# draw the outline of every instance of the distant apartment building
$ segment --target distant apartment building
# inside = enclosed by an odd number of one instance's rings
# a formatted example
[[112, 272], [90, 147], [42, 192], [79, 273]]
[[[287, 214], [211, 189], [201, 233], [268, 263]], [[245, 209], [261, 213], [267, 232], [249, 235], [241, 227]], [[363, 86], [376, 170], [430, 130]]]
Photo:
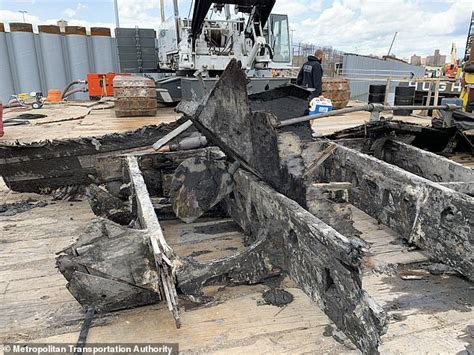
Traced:
[[410, 60], [410, 64], [415, 65], [420, 65], [422, 64], [422, 60], [421, 56], [419, 56], [415, 54], [411, 56]]
[[446, 55], [442, 55], [439, 53], [439, 49], [437, 49], [436, 51], [435, 49], [434, 55], [426, 57], [426, 65], [431, 66], [443, 66], [446, 62]]

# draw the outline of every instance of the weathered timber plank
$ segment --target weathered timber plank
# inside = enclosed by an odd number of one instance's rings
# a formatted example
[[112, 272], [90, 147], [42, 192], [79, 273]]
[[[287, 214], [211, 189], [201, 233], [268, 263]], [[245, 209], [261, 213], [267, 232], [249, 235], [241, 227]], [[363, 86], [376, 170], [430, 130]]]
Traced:
[[161, 282], [160, 286], [163, 290], [167, 301], [169, 310], [172, 312], [178, 328], [180, 327], [180, 320], [177, 295], [172, 268], [173, 264], [174, 254], [172, 250], [168, 245], [165, 239], [144, 181], [143, 176], [140, 170], [137, 158], [133, 156], [128, 156], [126, 160], [127, 164], [127, 171], [132, 187], [132, 204], [136, 209], [136, 214], [142, 228], [146, 229], [149, 236], [151, 247], [155, 260], [156, 266], [159, 271]]
[[159, 290], [154, 286], [158, 277], [148, 243], [148, 235], [142, 231], [121, 226], [105, 219], [96, 219], [87, 226], [76, 242], [61, 252], [57, 259], [58, 268], [68, 282], [67, 286], [70, 292], [83, 307], [95, 306], [99, 312], [104, 312], [133, 307], [156, 302], [160, 300]]
[[137, 287], [133, 285], [107, 278], [105, 278], [77, 271], [75, 272], [67, 286], [70, 292], [75, 296], [77, 300], [85, 309], [94, 306], [99, 311], [112, 311], [129, 308], [131, 304], [130, 300], [133, 299], [133, 307], [159, 302], [160, 298], [158, 294], [150, 290]]
[[307, 210], [343, 235], [348, 236], [360, 236], [360, 233], [353, 225], [351, 206], [349, 202], [349, 195], [351, 187], [351, 183], [343, 182], [331, 182], [329, 183], [314, 183], [307, 187], [306, 202], [306, 206]]
[[318, 167], [331, 155], [336, 148], [335, 144], [331, 142], [320, 154], [309, 166], [303, 175], [304, 177], [311, 176]]
[[[291, 171], [292, 163], [297, 164], [298, 162], [285, 162], [279, 154], [280, 140], [277, 129], [279, 119], [274, 113], [262, 111], [253, 111], [247, 94], [247, 78], [236, 60], [232, 60], [210, 93], [202, 103], [185, 111], [185, 117], [190, 118], [198, 130], [213, 144], [217, 145], [229, 157], [240, 162], [244, 168], [268, 183], [277, 190], [292, 198], [296, 199], [299, 203], [305, 204], [304, 189], [301, 184], [294, 183], [294, 179], [299, 179]], [[291, 126], [279, 133], [292, 133], [301, 141], [311, 136], [311, 129], [309, 125]]]
[[234, 175], [236, 185], [233, 196], [226, 197], [226, 201], [232, 218], [255, 240], [263, 234], [270, 236], [269, 244], [266, 249], [269, 262], [287, 272], [299, 285], [312, 300], [316, 302], [335, 324], [365, 353], [376, 353], [381, 335], [386, 329], [386, 315], [382, 308], [362, 290], [360, 266], [363, 253], [363, 242], [357, 238], [347, 238], [304, 209], [294, 201], [281, 194], [240, 168]]
[[474, 183], [474, 170], [473, 170], [451, 160], [438, 155], [395, 140], [387, 140], [384, 145], [380, 155], [375, 156], [381, 159], [388, 163], [395, 165], [403, 169], [435, 182], [469, 182]]
[[109, 134], [101, 137], [92, 137], [47, 141], [24, 144], [0, 144], [0, 174], [4, 179], [8, 187], [15, 191], [26, 192], [39, 192], [45, 188], [54, 189], [70, 185], [87, 185], [91, 183], [102, 183], [97, 180], [97, 171], [98, 159], [121, 154], [139, 147], [150, 146], [158, 139], [179, 125], [179, 121], [168, 124], [161, 124], [157, 126], [147, 126], [135, 131]]
[[132, 193], [136, 203], [136, 213], [142, 228], [147, 230], [150, 234], [150, 238], [153, 244], [159, 245], [158, 249], [165, 253], [168, 257], [172, 257], [172, 250], [168, 245], [164, 237], [160, 224], [156, 215], [141, 172], [139, 167], [137, 158], [133, 156], [129, 156], [126, 158], [127, 164], [127, 168], [129, 177], [132, 184]]
[[464, 193], [469, 195], [474, 196], [474, 181], [470, 181], [472, 182], [440, 182], [439, 184], [443, 186], [447, 187], [461, 193]]
[[469, 279], [474, 281], [474, 198], [465, 194], [460, 193], [370, 156], [339, 145], [333, 155], [322, 164], [318, 173], [320, 180], [325, 181], [352, 181], [351, 202], [356, 206], [382, 223], [393, 229], [412, 243], [427, 251], [434, 258], [451, 266]]

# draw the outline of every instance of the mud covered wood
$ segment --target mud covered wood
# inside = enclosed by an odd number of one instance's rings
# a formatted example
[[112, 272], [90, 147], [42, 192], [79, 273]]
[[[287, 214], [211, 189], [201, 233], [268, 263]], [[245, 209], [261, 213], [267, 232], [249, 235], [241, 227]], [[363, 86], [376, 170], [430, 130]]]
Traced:
[[337, 149], [322, 165], [319, 171], [319, 177], [321, 181], [348, 181], [352, 182], [351, 202], [356, 206], [382, 223], [395, 230], [410, 242], [427, 251], [432, 257], [452, 267], [470, 280], [474, 280], [474, 198], [433, 182], [378, 159], [337, 144]]
[[314, 183], [307, 187], [307, 207], [308, 211], [336, 230], [344, 236], [360, 236], [362, 233], [353, 227], [352, 213], [351, 206], [349, 202], [351, 183], [343, 182], [332, 182], [330, 183]]
[[353, 138], [375, 139], [388, 136], [395, 137], [402, 137], [413, 136], [409, 143], [413, 146], [433, 152], [442, 152], [445, 154], [451, 154], [455, 151], [474, 152], [474, 139], [463, 134], [455, 128], [440, 128], [428, 127], [400, 121], [377, 121], [346, 129], [337, 132], [323, 137], [331, 140], [335, 140]]
[[274, 127], [278, 121], [273, 114], [262, 112], [253, 113], [250, 106], [246, 91], [247, 79], [245, 75], [238, 65], [237, 61], [232, 60], [204, 102], [200, 104], [196, 112], [191, 118], [196, 126], [209, 140], [219, 147], [230, 157], [241, 161], [247, 168], [257, 175], [261, 176], [273, 186], [280, 186], [279, 161], [277, 143], [277, 136]]
[[206, 159], [199, 157], [187, 159], [180, 164], [174, 174], [171, 186], [170, 198], [173, 209], [177, 217], [187, 223], [191, 223], [208, 211], [218, 203], [233, 190], [233, 185], [232, 173], [225, 161], [213, 160]]
[[111, 194], [103, 187], [98, 186], [93, 183], [86, 188], [86, 195], [92, 210], [96, 216], [107, 218], [122, 225], [127, 225], [131, 223], [133, 219], [133, 216], [131, 212], [131, 207], [128, 201], [124, 201], [117, 197]]
[[147, 126], [131, 132], [110, 134], [99, 137], [93, 137], [47, 141], [24, 144], [0, 144], [0, 174], [10, 189], [20, 192], [41, 192], [66, 186], [87, 185], [91, 183], [99, 183], [104, 182], [97, 178], [97, 171], [98, 159], [110, 156], [115, 156], [139, 147], [151, 146], [158, 139], [171, 131], [179, 125], [180, 121], [156, 126]]
[[161, 298], [159, 290], [154, 286], [159, 276], [154, 265], [153, 257], [148, 244], [148, 236], [145, 232], [124, 227], [105, 219], [95, 219], [79, 236], [77, 241], [67, 249], [61, 252], [56, 261], [59, 270], [68, 281], [67, 288], [80, 304], [85, 308], [95, 306], [98, 312], [108, 312], [158, 302]]
[[281, 150], [281, 136], [287, 138], [292, 135], [297, 146], [311, 135], [311, 126], [305, 126], [288, 127], [284, 131], [279, 131], [275, 128], [280, 121], [273, 113], [261, 111], [252, 111], [247, 92], [247, 78], [236, 60], [232, 60], [229, 64], [219, 80], [203, 102], [183, 105], [182, 109], [186, 116], [191, 119], [198, 130], [207, 137], [208, 141], [216, 145], [231, 159], [239, 161], [243, 167], [268, 183], [277, 190], [305, 205], [304, 186], [297, 180], [301, 177], [291, 171], [299, 162], [289, 155], [282, 156]]
[[281, 269], [271, 263], [268, 254], [272, 252], [270, 240], [275, 236], [271, 236], [267, 233], [263, 233], [256, 237], [254, 242], [243, 250], [229, 257], [205, 263], [199, 263], [189, 258], [181, 259], [181, 265], [177, 270], [177, 279], [179, 290], [183, 293], [195, 301], [201, 301], [203, 294], [203, 288], [210, 285], [251, 284], [259, 283], [270, 277], [281, 274]]
[[467, 194], [471, 196], [474, 196], [474, 182], [440, 182], [440, 185], [447, 187], [454, 190], [458, 192]]
[[165, 239], [151, 200], [136, 157], [129, 155], [126, 159], [126, 169], [125, 174], [131, 185], [131, 197], [133, 210], [141, 227], [147, 231], [150, 249], [154, 259], [155, 265], [155, 270], [159, 273], [159, 278], [155, 282], [155, 288], [160, 290], [167, 302], [168, 308], [173, 315], [177, 328], [181, 326], [177, 293], [175, 285], [173, 270], [175, 266], [176, 257], [172, 249], [167, 243]]
[[404, 143], [389, 139], [385, 143], [379, 153], [374, 156], [396, 166], [432, 181], [437, 182], [467, 182], [474, 183], [474, 172], [473, 170], [458, 163], [441, 156], [415, 147]]
[[240, 169], [234, 174], [235, 184], [234, 193], [225, 199], [231, 216], [256, 243], [262, 234], [270, 236], [269, 245], [266, 249], [268, 260], [271, 264], [287, 272], [305, 292], [351, 340], [364, 353], [376, 353], [381, 335], [386, 331], [386, 313], [362, 288], [360, 266], [363, 254], [364, 243], [358, 238], [347, 238], [301, 207], [294, 201], [277, 192], [269, 186]]

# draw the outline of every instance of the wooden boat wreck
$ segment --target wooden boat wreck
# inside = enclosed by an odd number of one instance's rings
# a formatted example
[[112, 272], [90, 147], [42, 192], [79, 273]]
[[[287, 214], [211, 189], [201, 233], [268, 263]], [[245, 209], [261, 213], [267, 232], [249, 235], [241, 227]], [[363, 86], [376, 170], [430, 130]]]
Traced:
[[[445, 137], [444, 144], [437, 141], [443, 150], [455, 141], [469, 149], [470, 142], [442, 130], [386, 121], [377, 122], [321, 139], [313, 139], [310, 125], [305, 123], [278, 129], [278, 123], [296, 114], [294, 106], [282, 107], [278, 100], [287, 101], [283, 93], [257, 98], [268, 111], [257, 111], [255, 102], [247, 97], [245, 76], [234, 60], [203, 102], [182, 105], [183, 120], [174, 125], [162, 127], [155, 140], [174, 129], [185, 120], [191, 120], [195, 130], [206, 137], [208, 147], [178, 152], [128, 151], [122, 147], [111, 154], [93, 154], [86, 179], [81, 180], [81, 186], [87, 186], [92, 208], [101, 217], [79, 236], [78, 241], [59, 255], [57, 261], [58, 268], [68, 281], [68, 289], [84, 307], [106, 312], [162, 301], [166, 303], [180, 327], [180, 297], [198, 303], [207, 301], [202, 292], [206, 286], [263, 282], [278, 275], [288, 275], [328, 316], [341, 331], [364, 353], [377, 353], [381, 337], [387, 330], [387, 313], [363, 288], [361, 278], [362, 266], [369, 256], [367, 243], [362, 240], [351, 219], [351, 205], [355, 206], [397, 232], [410, 243], [426, 251], [434, 260], [449, 265], [469, 281], [474, 280], [473, 227], [473, 193], [474, 175], [473, 170], [413, 145], [431, 141], [428, 137]], [[172, 216], [188, 222], [203, 216], [218, 216], [234, 222], [246, 247], [230, 256], [204, 263], [178, 254], [168, 243], [159, 221]], [[18, 153], [4, 147], [0, 163], [4, 178], [12, 189], [27, 189], [19, 180], [21, 168], [12, 166]], [[35, 189], [42, 188], [53, 173], [43, 170], [41, 183], [34, 185]], [[26, 167], [30, 156], [23, 147], [17, 147], [23, 156]], [[271, 112], [272, 102], [280, 107], [275, 114]], [[76, 158], [77, 152], [71, 151], [62, 155]], [[306, 102], [302, 93], [298, 100]]]

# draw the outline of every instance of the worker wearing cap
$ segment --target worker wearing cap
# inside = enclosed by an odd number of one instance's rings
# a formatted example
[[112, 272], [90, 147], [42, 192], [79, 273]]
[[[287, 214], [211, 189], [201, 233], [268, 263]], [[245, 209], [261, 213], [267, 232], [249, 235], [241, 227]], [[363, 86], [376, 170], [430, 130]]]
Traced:
[[297, 80], [297, 85], [303, 86], [305, 87], [315, 89], [311, 96], [312, 97], [318, 97], [322, 95], [322, 83], [323, 71], [321, 63], [324, 55], [324, 53], [321, 49], [317, 49], [313, 57], [312, 55], [308, 57], [308, 61], [304, 63], [298, 75]]

